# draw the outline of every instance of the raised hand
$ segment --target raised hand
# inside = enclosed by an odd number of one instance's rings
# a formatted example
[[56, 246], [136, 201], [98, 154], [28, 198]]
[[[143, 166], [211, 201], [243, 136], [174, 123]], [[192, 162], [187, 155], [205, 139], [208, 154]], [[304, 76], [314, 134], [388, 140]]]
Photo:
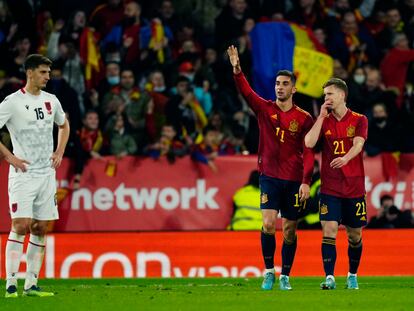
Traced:
[[240, 60], [239, 57], [238, 53], [237, 48], [232, 45], [228, 47], [227, 52], [230, 62], [233, 67], [233, 73], [237, 74], [241, 72]]
[[322, 117], [327, 117], [327, 115], [328, 115], [330, 111], [328, 110], [332, 109], [332, 102], [328, 100], [327, 99], [321, 107], [320, 114], [319, 116]]

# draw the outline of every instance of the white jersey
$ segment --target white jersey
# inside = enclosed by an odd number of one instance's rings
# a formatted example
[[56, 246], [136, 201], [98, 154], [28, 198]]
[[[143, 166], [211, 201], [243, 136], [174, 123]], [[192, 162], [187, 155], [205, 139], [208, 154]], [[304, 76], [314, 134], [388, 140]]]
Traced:
[[[13, 152], [16, 157], [26, 160], [30, 163], [27, 168], [26, 174], [34, 176], [54, 174], [54, 170], [51, 166], [52, 163], [51, 158], [53, 151], [53, 127], [55, 122], [58, 125], [63, 125], [65, 121], [65, 114], [58, 99], [52, 94], [42, 91], [37, 96], [29, 93], [23, 88], [18, 91], [6, 97], [0, 105], [0, 128], [2, 128], [5, 124], [10, 133], [13, 147]], [[22, 174], [22, 172], [17, 172], [11, 167], [9, 171], [9, 177]]]

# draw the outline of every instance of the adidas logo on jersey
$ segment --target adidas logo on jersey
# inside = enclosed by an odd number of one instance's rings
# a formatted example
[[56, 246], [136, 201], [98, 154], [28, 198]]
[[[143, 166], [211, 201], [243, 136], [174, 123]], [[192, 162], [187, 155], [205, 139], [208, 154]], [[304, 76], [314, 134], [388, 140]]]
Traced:
[[28, 111], [29, 110], [29, 106], [27, 105], [25, 105], [25, 107]]
[[331, 131], [329, 130], [328, 129], [325, 133], [326, 136], [331, 135], [332, 135]]

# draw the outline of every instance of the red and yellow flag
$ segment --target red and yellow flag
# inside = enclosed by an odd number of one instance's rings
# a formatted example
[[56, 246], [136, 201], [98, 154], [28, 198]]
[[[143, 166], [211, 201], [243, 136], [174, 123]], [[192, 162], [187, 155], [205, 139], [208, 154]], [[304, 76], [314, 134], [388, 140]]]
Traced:
[[100, 80], [103, 76], [103, 65], [99, 48], [97, 44], [97, 40], [94, 32], [91, 28], [85, 27], [81, 34], [80, 41], [80, 56], [83, 63], [85, 67], [85, 83], [88, 90], [92, 88], [96, 87]]
[[149, 43], [149, 47], [153, 49], [157, 47], [157, 58], [159, 63], [164, 63], [165, 59], [163, 47], [165, 36], [164, 29], [162, 23], [160, 19], [156, 18], [151, 21], [151, 38]]

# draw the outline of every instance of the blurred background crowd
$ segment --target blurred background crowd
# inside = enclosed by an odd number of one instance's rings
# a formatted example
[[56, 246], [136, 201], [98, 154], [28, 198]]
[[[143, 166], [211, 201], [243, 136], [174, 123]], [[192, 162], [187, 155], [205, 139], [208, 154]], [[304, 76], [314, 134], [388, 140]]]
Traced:
[[[319, 43], [334, 59], [334, 76], [344, 79], [349, 85], [348, 107], [366, 115], [369, 120], [369, 136], [366, 146], [366, 155], [414, 153], [414, 68], [412, 64], [414, 57], [414, 0], [195, 0], [160, 1], [96, 0], [0, 0], [0, 99], [24, 86], [25, 74], [22, 64], [29, 53], [42, 53], [54, 62], [47, 89], [58, 97], [71, 122], [71, 136], [66, 155], [76, 160], [75, 188], [79, 182], [83, 166], [89, 158], [99, 158], [105, 155], [138, 155], [158, 158], [165, 157], [172, 163], [179, 157], [187, 155], [215, 169], [214, 158], [221, 155], [252, 154], [257, 153], [258, 131], [256, 120], [235, 87], [229, 62], [225, 50], [231, 43], [238, 47], [244, 72], [251, 79], [252, 50], [249, 34], [257, 22], [288, 21], [307, 27]], [[295, 103], [316, 117], [322, 100], [296, 94]], [[6, 145], [10, 141], [6, 130], [2, 128], [1, 137]]]

